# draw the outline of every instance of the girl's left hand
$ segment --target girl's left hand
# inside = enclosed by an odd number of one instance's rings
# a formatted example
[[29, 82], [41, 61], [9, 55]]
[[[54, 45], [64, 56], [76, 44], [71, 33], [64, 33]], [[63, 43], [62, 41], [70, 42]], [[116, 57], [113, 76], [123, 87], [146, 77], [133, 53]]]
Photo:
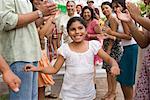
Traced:
[[36, 71], [35, 72], [38, 71], [39, 71], [37, 66], [36, 68], [35, 66], [31, 64], [27, 64], [26, 66], [25, 64], [24, 71], [28, 72], [30, 71], [34, 71], [32, 72]]
[[115, 66], [112, 66], [110, 71], [113, 76], [119, 75], [120, 73], [120, 68]]

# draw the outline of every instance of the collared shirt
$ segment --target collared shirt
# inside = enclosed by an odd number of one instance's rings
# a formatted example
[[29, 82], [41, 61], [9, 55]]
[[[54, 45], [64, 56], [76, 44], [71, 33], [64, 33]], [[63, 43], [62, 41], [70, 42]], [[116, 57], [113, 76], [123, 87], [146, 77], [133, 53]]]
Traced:
[[23, 27], [17, 29], [15, 28], [17, 24], [18, 20], [18, 14], [24, 14], [32, 12], [32, 5], [29, 0], [0, 0], [0, 38], [0, 53], [6, 60], [9, 64], [12, 64], [13, 62], [20, 61], [25, 61], [30, 62], [37, 61], [39, 60], [41, 56], [41, 52], [39, 40], [38, 33], [35, 24], [35, 22], [33, 22]]

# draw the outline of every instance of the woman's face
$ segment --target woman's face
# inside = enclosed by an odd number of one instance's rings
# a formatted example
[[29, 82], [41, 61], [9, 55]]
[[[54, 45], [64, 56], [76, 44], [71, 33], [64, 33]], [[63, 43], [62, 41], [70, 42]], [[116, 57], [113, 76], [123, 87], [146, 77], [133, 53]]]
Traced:
[[102, 5], [101, 9], [102, 9], [103, 14], [106, 16], [108, 16], [112, 14], [112, 10], [110, 6], [108, 5]]
[[123, 7], [118, 3], [112, 3], [112, 7], [115, 13], [117, 10], [117, 9], [121, 11], [123, 10]]
[[76, 22], [73, 22], [69, 28], [68, 32], [69, 30], [68, 34], [69, 32], [69, 35], [74, 42], [78, 42], [78, 43], [83, 41], [85, 38], [87, 31], [86, 33], [86, 29], [85, 26], [78, 21], [74, 21]]
[[81, 11], [82, 10], [81, 6], [76, 6], [77, 13], [79, 14]]
[[91, 20], [91, 11], [89, 9], [85, 9], [83, 12], [83, 19], [87, 21]]

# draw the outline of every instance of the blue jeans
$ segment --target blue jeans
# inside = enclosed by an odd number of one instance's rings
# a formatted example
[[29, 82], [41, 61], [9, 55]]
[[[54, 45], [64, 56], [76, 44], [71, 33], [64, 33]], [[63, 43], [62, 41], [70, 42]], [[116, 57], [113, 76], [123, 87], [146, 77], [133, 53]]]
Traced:
[[26, 64], [30, 64], [28, 63], [35, 65], [33, 66], [37, 66], [38, 62], [32, 62], [34, 63], [30, 62], [18, 61], [10, 65], [11, 69], [21, 80], [21, 84], [19, 92], [16, 92], [18, 93], [12, 91], [11, 89], [10, 92], [9, 100], [38, 100], [38, 73], [36, 72], [32, 73], [34, 72], [25, 72], [23, 69]]

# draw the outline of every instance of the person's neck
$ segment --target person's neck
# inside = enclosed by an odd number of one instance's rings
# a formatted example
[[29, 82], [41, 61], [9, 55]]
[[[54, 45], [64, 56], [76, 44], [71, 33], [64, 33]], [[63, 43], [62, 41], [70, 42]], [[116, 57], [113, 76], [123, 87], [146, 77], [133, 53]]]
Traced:
[[85, 43], [84, 39], [83, 41], [79, 42], [72, 42], [73, 45], [78, 47], [84, 45]]
[[87, 20], [86, 21], [87, 25], [88, 24], [93, 20], [91, 19]]
[[113, 16], [111, 14], [105, 17], [108, 19], [108, 20]]
[[70, 17], [74, 16], [75, 13], [68, 13], [69, 18]]

